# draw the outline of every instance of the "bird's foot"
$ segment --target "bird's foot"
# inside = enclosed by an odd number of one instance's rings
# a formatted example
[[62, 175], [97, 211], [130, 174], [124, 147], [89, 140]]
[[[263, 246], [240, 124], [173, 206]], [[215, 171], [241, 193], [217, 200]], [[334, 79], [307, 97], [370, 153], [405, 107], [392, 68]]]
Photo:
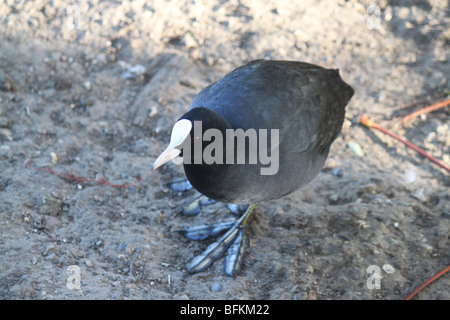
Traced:
[[[188, 216], [192, 216], [196, 215], [201, 212], [202, 205], [203, 206], [209, 205], [217, 202], [207, 197], [194, 190], [194, 194], [187, 199], [181, 206], [181, 214]], [[169, 186], [171, 190], [180, 194], [193, 189], [193, 188], [189, 181], [185, 178], [180, 178], [182, 179], [177, 179], [172, 181]]]
[[256, 205], [250, 205], [241, 217], [234, 221], [209, 225], [204, 225], [189, 227], [178, 231], [190, 240], [203, 240], [210, 237], [214, 237], [224, 233], [218, 239], [207, 247], [207, 249], [193, 259], [187, 266], [187, 272], [194, 273], [203, 271], [212, 265], [214, 261], [218, 260], [226, 254], [225, 261], [225, 274], [229, 276], [235, 276], [239, 271], [242, 264], [245, 248], [246, 240], [244, 234], [243, 229], [255, 206]]
[[[194, 273], [204, 271], [216, 261], [225, 255], [225, 275], [234, 276], [238, 273], [242, 263], [246, 245], [246, 239], [244, 233], [243, 228], [255, 206], [253, 205], [245, 205], [227, 204], [228, 209], [235, 214], [241, 216], [237, 220], [229, 222], [219, 223], [208, 225], [201, 225], [188, 227], [178, 231], [187, 238], [191, 240], [202, 240], [213, 237], [219, 237], [216, 241], [209, 245], [206, 250], [192, 260], [187, 266], [187, 272]], [[197, 215], [201, 211], [203, 207], [217, 202], [195, 191], [193, 195], [182, 204], [181, 214], [189, 216]], [[178, 179], [171, 182], [170, 189], [175, 192], [183, 193], [192, 189], [192, 186], [187, 179]]]

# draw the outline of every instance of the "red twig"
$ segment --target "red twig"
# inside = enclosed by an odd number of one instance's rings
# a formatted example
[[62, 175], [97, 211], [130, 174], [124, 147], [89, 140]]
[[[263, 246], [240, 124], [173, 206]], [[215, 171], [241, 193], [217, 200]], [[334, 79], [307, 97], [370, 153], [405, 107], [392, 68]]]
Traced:
[[430, 106], [428, 106], [420, 110], [414, 112], [407, 116], [406, 116], [402, 119], [402, 123], [404, 123], [411, 119], [416, 117], [422, 114], [428, 113], [448, 105], [450, 104], [450, 99]]
[[435, 158], [427, 153], [423, 150], [411, 143], [395, 134], [380, 126], [375, 123], [366, 116], [362, 115], [359, 119], [359, 123], [360, 123], [366, 126], [366, 127], [376, 129], [390, 136], [403, 143], [409, 147], [413, 149], [422, 155], [446, 170], [448, 172], [450, 172], [450, 168], [445, 165]]
[[426, 281], [410, 294], [403, 300], [409, 300], [414, 296], [420, 291], [434, 281], [445, 274], [446, 272], [450, 271], [450, 265], [449, 265], [429, 279]]
[[38, 171], [46, 172], [59, 177], [64, 180], [68, 182], [81, 184], [94, 183], [101, 185], [105, 185], [117, 188], [126, 188], [134, 186], [141, 182], [148, 174], [148, 172], [145, 173], [143, 177], [139, 179], [135, 182], [130, 184], [129, 183], [123, 184], [117, 184], [110, 182], [103, 178], [97, 179], [90, 179], [82, 177], [78, 177], [71, 173], [67, 174], [63, 174], [56, 172], [51, 168], [47, 167], [37, 168]]

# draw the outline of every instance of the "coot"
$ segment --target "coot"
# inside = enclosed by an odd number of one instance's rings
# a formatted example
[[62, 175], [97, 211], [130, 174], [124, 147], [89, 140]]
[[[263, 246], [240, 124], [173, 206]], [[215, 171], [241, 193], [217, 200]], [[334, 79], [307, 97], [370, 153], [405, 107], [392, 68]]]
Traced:
[[184, 230], [184, 234], [191, 239], [202, 239], [228, 231], [187, 266], [189, 272], [202, 271], [227, 252], [225, 267], [226, 274], [233, 276], [238, 272], [242, 259], [244, 237], [242, 229], [254, 208], [255, 203], [280, 198], [297, 190], [314, 179], [321, 169], [328, 154], [330, 146], [340, 132], [344, 118], [346, 105], [353, 95], [353, 89], [341, 79], [338, 71], [303, 62], [288, 61], [256, 60], [236, 69], [218, 81], [204, 88], [194, 99], [188, 111], [174, 125], [169, 146], [154, 163], [153, 168], [157, 168], [169, 160], [182, 157], [186, 177], [195, 189], [208, 198], [227, 203], [250, 205], [236, 222], [192, 227]]

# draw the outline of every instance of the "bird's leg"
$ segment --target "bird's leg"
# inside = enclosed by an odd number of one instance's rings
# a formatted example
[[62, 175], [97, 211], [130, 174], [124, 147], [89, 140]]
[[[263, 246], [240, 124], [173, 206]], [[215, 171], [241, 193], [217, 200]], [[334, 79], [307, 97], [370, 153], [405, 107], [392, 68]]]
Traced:
[[[227, 208], [233, 213], [241, 216], [237, 220], [229, 222], [219, 223], [207, 225], [198, 225], [185, 228], [178, 231], [187, 238], [191, 240], [203, 240], [212, 237], [222, 236], [213, 243], [201, 254], [193, 259], [191, 263], [187, 265], [187, 270], [192, 273], [200, 272], [206, 269], [216, 260], [222, 257], [226, 254], [225, 263], [225, 273], [230, 276], [235, 276], [238, 272], [241, 266], [246, 246], [246, 239], [243, 230], [242, 230], [250, 215], [254, 208], [254, 205], [247, 205], [227, 204]], [[181, 214], [189, 216], [196, 215], [201, 212], [202, 207], [216, 202], [194, 190], [193, 195], [181, 205]], [[186, 178], [180, 178], [172, 181], [169, 186], [171, 190], [180, 194], [194, 189]]]
[[223, 235], [214, 242], [208, 246], [206, 250], [192, 260], [187, 266], [187, 271], [191, 273], [201, 272], [210, 266], [216, 260], [227, 254], [225, 261], [225, 273], [230, 276], [235, 276], [239, 270], [242, 263], [246, 241], [243, 232], [243, 228], [248, 220], [256, 205], [252, 204], [247, 209], [240, 218], [232, 222], [190, 227], [180, 230], [183, 235], [192, 240], [202, 240], [211, 236], [216, 236], [226, 231]]

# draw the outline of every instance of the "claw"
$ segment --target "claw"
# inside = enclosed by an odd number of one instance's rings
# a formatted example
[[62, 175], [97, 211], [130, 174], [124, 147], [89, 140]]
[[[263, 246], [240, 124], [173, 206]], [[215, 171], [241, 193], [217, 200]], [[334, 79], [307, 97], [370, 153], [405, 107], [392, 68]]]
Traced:
[[[192, 260], [187, 266], [187, 271], [191, 273], [201, 272], [209, 267], [216, 260], [224, 256], [224, 255], [228, 248], [230, 257], [225, 260], [225, 271], [227, 275], [234, 275], [239, 268], [242, 261], [241, 255], [244, 250], [241, 245], [243, 242], [242, 227], [245, 225], [255, 206], [252, 204], [240, 218], [230, 224], [228, 231], [216, 241], [208, 246], [206, 250]], [[205, 229], [200, 226], [200, 236], [205, 235]]]
[[193, 197], [186, 201], [182, 206], [183, 210], [180, 212], [184, 215], [189, 216], [197, 215], [201, 210], [201, 200], [204, 196], [202, 194], [198, 193]]
[[206, 269], [216, 260], [222, 257], [225, 253], [229, 246], [234, 242], [240, 231], [240, 230], [237, 226], [233, 226], [229, 231], [218, 240], [210, 245], [208, 247], [206, 250], [192, 260], [187, 266], [187, 271], [191, 273], [201, 272]]
[[201, 199], [200, 204], [200, 205], [204, 206], [216, 203], [216, 200], [211, 199], [205, 196], [203, 196], [205, 197]]
[[173, 191], [178, 192], [182, 192], [187, 191], [193, 188], [193, 187], [189, 181], [185, 178], [178, 178], [180, 179], [176, 179], [171, 182], [169, 188]]
[[[199, 193], [200, 192], [195, 191], [195, 195], [186, 201], [182, 206], [183, 210], [180, 212], [184, 215], [189, 216], [197, 215], [201, 210], [201, 206], [209, 205], [215, 203], [216, 201], [206, 197]], [[189, 181], [185, 178], [174, 179], [170, 184], [169, 187], [172, 191], [177, 192], [180, 194], [184, 192], [192, 189], [193, 187]]]
[[225, 258], [225, 262], [224, 271], [226, 275], [233, 277], [238, 274], [243, 261], [244, 253], [246, 249], [246, 243], [244, 235], [242, 230], [239, 230], [239, 233], [237, 237], [230, 247], [228, 248], [226, 257]]
[[227, 208], [233, 213], [237, 215], [240, 214], [244, 213], [248, 206], [246, 205], [231, 204], [227, 204]]
[[[208, 268], [215, 261], [226, 255], [224, 271], [226, 275], [234, 277], [238, 272], [242, 264], [245, 248], [246, 240], [242, 229], [254, 208], [254, 205], [246, 206], [248, 205], [227, 204], [228, 209], [236, 215], [241, 215], [239, 219], [230, 222], [218, 223], [210, 225], [203, 225], [188, 227], [177, 231], [190, 240], [203, 240], [212, 237], [216, 237], [223, 234], [220, 238], [208, 246], [206, 250], [192, 260], [186, 267], [188, 272], [193, 273], [200, 272]], [[182, 205], [182, 214], [188, 216], [198, 215], [203, 207], [217, 202], [195, 191], [195, 194]], [[171, 181], [169, 188], [180, 195], [184, 192], [192, 189], [193, 187], [185, 177]]]
[[210, 225], [203, 225], [188, 227], [184, 229], [178, 231], [187, 238], [191, 240], [203, 240], [210, 237], [214, 237], [227, 230], [231, 228], [234, 222], [235, 221], [230, 221], [232, 222], [227, 222]]
[[189, 216], [197, 215], [201, 210], [201, 207], [215, 203], [216, 201], [205, 196], [197, 192], [197, 194], [185, 202], [182, 206], [183, 209], [181, 213], [184, 215]]

